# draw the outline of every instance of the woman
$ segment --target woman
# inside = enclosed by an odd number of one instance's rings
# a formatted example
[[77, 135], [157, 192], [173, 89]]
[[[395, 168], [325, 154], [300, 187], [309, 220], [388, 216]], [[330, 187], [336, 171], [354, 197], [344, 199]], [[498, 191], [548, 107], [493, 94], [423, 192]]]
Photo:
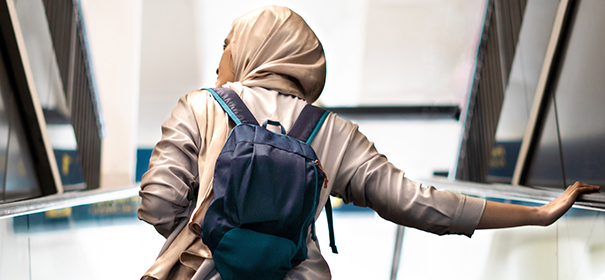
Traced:
[[[508, 227], [524, 225], [548, 225], [564, 214], [579, 194], [598, 191], [598, 187], [577, 183], [572, 186], [560, 197], [541, 207], [529, 207], [497, 203], [428, 188], [422, 188], [421, 184], [407, 179], [402, 171], [390, 164], [358, 130], [356, 125], [331, 113], [311, 144], [319, 158], [329, 179], [327, 188], [322, 191], [319, 205], [324, 205], [330, 195], [342, 198], [344, 202], [371, 208], [384, 218], [393, 222], [439, 234], [462, 234], [470, 237], [475, 229]], [[143, 176], [140, 193], [142, 200], [139, 217], [151, 224], [168, 239], [156, 262], [146, 273], [144, 279], [220, 279], [211, 259], [211, 254], [200, 238], [200, 224], [213, 196], [211, 186], [215, 161], [232, 127], [226, 114], [208, 92], [199, 90], [190, 93], [180, 99], [170, 118], [162, 125], [163, 137], [153, 151], [148, 172]], [[235, 20], [225, 42], [225, 48], [218, 70], [217, 86], [227, 87], [236, 91], [260, 123], [268, 119], [279, 121], [288, 131], [305, 104], [314, 102], [319, 96], [324, 86], [326, 70], [323, 48], [313, 32], [299, 15], [284, 7], [269, 6], [249, 13]], [[285, 279], [330, 279], [330, 271], [320, 252], [317, 241], [307, 237], [308, 258], [288, 273]], [[316, 217], [322, 211], [318, 207]]]

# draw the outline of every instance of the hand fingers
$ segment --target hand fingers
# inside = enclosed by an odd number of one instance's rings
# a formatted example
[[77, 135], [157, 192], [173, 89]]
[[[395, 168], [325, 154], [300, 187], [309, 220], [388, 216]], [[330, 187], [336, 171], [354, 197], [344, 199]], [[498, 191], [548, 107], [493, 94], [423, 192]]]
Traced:
[[577, 194], [597, 192], [600, 190], [600, 187], [583, 183], [578, 181], [579, 182], [576, 182], [572, 185], [568, 187], [568, 190]]

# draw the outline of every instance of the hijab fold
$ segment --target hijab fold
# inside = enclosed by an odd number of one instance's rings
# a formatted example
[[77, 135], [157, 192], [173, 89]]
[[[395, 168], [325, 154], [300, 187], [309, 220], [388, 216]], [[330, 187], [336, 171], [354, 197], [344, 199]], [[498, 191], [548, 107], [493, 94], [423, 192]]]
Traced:
[[249, 13], [237, 19], [233, 22], [231, 31], [226, 40], [231, 47], [235, 81], [247, 87], [260, 87], [275, 90], [281, 93], [298, 97], [312, 103], [318, 98], [322, 91], [325, 83], [326, 70], [325, 57], [322, 45], [312, 30], [300, 16], [287, 8], [278, 6], [269, 6]]

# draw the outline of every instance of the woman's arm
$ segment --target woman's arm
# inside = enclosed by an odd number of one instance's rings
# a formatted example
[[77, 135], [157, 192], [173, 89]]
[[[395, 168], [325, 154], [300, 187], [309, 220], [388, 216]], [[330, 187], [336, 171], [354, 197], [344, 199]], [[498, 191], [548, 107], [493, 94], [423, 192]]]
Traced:
[[546, 226], [552, 224], [567, 212], [571, 207], [579, 195], [586, 193], [598, 192], [600, 187], [577, 182], [567, 188], [563, 194], [547, 204], [538, 207], [534, 207], [501, 203], [491, 201], [487, 201], [484, 212], [476, 229], [484, 229], [503, 228], [530, 225], [537, 225]]
[[195, 119], [187, 100], [188, 95], [179, 99], [177, 105], [172, 111], [171, 115], [162, 125], [162, 138], [155, 146], [150, 160], [149, 169], [142, 177], [140, 195], [142, 200], [138, 213], [139, 219], [153, 225], [159, 233], [167, 238], [179, 219], [188, 218], [190, 213], [187, 211], [194, 193], [192, 193], [198, 177], [198, 153], [201, 140]]
[[[338, 197], [342, 198], [345, 203], [352, 203], [357, 206], [370, 208], [374, 210], [383, 218], [398, 224], [419, 229], [441, 235], [446, 234], [463, 234], [470, 237], [473, 233], [484, 211], [485, 201], [478, 198], [457, 194], [447, 191], [441, 191], [431, 186], [424, 186], [405, 177], [404, 172], [391, 164], [386, 157], [378, 153], [373, 145], [357, 128], [353, 123], [341, 119], [334, 115], [324, 123], [325, 130], [318, 133], [320, 144], [315, 143], [315, 148], [326, 169], [332, 185], [331, 194]], [[419, 137], [413, 134], [405, 137]], [[324, 135], [328, 130], [329, 136]]]

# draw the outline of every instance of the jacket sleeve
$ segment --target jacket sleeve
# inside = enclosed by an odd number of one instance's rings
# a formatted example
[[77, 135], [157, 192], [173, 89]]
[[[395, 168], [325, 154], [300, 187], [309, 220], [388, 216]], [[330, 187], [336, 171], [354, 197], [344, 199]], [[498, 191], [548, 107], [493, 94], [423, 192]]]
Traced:
[[483, 212], [485, 201], [480, 199], [438, 190], [431, 186], [426, 187], [405, 177], [404, 172], [392, 165], [384, 155], [377, 153], [373, 143], [357, 130], [357, 125], [350, 125], [351, 127], [341, 147], [346, 147], [342, 153], [342, 160], [336, 174], [335, 183], [331, 194], [340, 197], [347, 203], [351, 202], [355, 205], [363, 207], [369, 207], [377, 212], [381, 217], [399, 224], [438, 234], [463, 234], [471, 237]]
[[187, 96], [180, 98], [177, 105], [173, 110], [170, 117], [162, 124], [162, 138], [155, 146], [150, 159], [149, 170], [142, 176], [140, 195], [142, 199], [141, 205], [138, 211], [138, 218], [154, 226], [159, 233], [166, 237], [170, 234], [179, 219], [188, 218], [190, 209], [190, 202], [194, 199], [198, 170], [197, 166], [200, 141], [200, 135], [195, 118], [187, 101]]

